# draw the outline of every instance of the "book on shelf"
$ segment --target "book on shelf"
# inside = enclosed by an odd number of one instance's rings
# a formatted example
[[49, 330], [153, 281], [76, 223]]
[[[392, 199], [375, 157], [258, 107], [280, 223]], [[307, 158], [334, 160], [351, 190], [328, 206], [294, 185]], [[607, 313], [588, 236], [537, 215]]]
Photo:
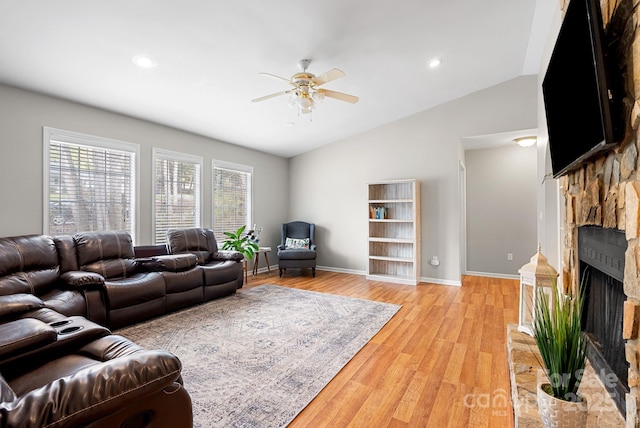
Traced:
[[386, 219], [387, 217], [387, 211], [386, 207], [380, 206], [382, 207], [378, 207], [370, 206], [370, 218], [373, 219]]

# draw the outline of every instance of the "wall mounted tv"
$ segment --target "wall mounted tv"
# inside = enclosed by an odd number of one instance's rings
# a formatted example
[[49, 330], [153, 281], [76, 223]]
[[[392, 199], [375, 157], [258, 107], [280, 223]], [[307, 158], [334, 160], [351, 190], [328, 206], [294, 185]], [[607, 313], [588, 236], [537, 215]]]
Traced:
[[605, 37], [599, 0], [570, 0], [542, 85], [548, 132], [553, 177], [558, 177], [576, 168], [588, 160], [620, 143], [622, 135], [620, 79], [619, 73], [612, 73], [605, 48]]

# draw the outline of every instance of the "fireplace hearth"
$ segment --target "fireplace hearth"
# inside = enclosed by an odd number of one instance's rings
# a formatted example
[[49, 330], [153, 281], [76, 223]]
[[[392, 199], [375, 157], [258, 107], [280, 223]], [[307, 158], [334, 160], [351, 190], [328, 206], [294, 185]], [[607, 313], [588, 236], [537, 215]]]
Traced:
[[592, 226], [578, 228], [578, 254], [580, 262], [580, 271], [586, 296], [582, 322], [583, 329], [589, 338], [588, 354], [589, 360], [599, 378], [611, 396], [622, 415], [626, 415], [626, 395], [629, 391], [628, 380], [629, 365], [625, 357], [625, 341], [622, 334], [623, 326], [625, 293], [623, 288], [625, 254], [627, 243], [624, 232], [618, 230]]

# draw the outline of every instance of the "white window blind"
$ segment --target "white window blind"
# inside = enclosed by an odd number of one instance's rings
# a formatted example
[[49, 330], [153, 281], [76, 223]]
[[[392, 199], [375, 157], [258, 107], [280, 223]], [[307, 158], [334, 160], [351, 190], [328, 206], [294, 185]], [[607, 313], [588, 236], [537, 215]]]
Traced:
[[166, 151], [154, 148], [154, 233], [156, 245], [166, 243], [166, 231], [171, 228], [190, 227], [200, 227], [201, 221], [201, 181], [202, 157], [194, 156]]
[[213, 160], [213, 228], [216, 239], [219, 244], [226, 239], [224, 231], [235, 231], [242, 226], [251, 224], [252, 192], [251, 188], [253, 171], [252, 167]]
[[136, 156], [138, 146], [71, 132], [45, 128], [45, 205], [45, 233], [53, 235], [72, 234], [83, 231], [119, 230], [129, 232], [134, 238], [135, 220]]

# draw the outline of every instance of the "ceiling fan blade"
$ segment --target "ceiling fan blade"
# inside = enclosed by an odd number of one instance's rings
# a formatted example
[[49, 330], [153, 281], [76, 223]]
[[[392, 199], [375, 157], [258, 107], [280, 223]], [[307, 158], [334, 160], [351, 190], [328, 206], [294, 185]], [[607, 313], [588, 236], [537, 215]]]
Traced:
[[324, 73], [313, 78], [312, 81], [316, 86], [319, 86], [329, 82], [345, 76], [345, 73], [341, 70], [335, 68]]
[[289, 93], [292, 90], [286, 90], [288, 91], [283, 91], [271, 94], [257, 98], [252, 100], [252, 102], [258, 102], [262, 101], [275, 97]]
[[283, 80], [289, 83], [291, 83], [290, 79], [286, 78], [276, 75], [270, 73], [262, 72], [258, 73], [260, 74], [270, 76], [278, 79]]
[[317, 92], [321, 92], [324, 96], [332, 98], [351, 103], [355, 104], [359, 101], [359, 97], [331, 90], [323, 89], [321, 89]]

